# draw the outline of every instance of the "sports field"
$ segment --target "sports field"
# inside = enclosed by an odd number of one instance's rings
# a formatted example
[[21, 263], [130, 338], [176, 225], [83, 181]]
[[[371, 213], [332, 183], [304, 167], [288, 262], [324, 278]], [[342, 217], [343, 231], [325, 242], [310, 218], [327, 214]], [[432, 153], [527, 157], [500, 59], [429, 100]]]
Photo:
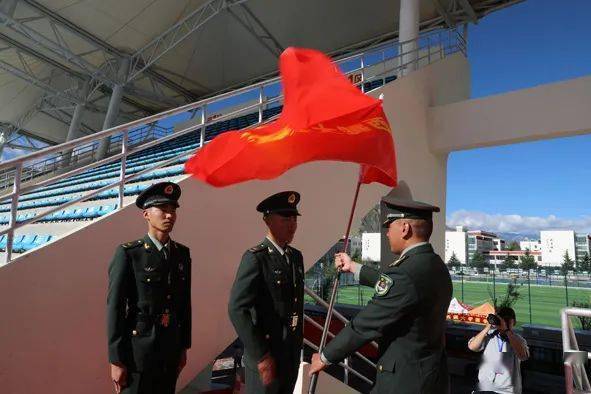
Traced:
[[[565, 288], [561, 286], [545, 286], [531, 285], [531, 323], [556, 327], [560, 327], [560, 309], [566, 306], [566, 295]], [[454, 297], [470, 305], [476, 306], [490, 301], [489, 289], [492, 294], [492, 284], [484, 282], [464, 282], [463, 299], [461, 282], [454, 281]], [[364, 306], [373, 295], [374, 290], [368, 287], [346, 286], [339, 289], [337, 302], [341, 304], [348, 304], [359, 305], [360, 301]], [[518, 318], [518, 325], [530, 323], [530, 312], [528, 290], [527, 283], [519, 288], [521, 296], [514, 307]], [[568, 287], [568, 294], [569, 304], [574, 300], [581, 302], [590, 302], [591, 289]], [[496, 284], [496, 298], [502, 298], [506, 291], [506, 284]], [[573, 318], [573, 322], [578, 327], [578, 321]]]

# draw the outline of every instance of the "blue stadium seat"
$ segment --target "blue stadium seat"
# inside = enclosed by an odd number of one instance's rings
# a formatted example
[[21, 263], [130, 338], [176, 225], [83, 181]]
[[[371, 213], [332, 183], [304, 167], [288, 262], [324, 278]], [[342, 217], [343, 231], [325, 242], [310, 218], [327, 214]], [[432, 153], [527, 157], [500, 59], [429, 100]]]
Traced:
[[117, 204], [112, 204], [114, 205], [105, 205], [101, 206], [99, 212], [101, 217], [102, 216], [112, 212], [117, 208]]
[[33, 244], [33, 242], [37, 236], [38, 235], [32, 234], [28, 235], [25, 235], [20, 241], [16, 242], [14, 242], [13, 247], [13, 251], [17, 253], [21, 253], [27, 250], [27, 246], [31, 244]]
[[93, 207], [89, 207], [84, 214], [84, 219], [91, 219], [96, 218], [100, 216], [99, 212], [100, 208], [100, 206], [91, 206]]

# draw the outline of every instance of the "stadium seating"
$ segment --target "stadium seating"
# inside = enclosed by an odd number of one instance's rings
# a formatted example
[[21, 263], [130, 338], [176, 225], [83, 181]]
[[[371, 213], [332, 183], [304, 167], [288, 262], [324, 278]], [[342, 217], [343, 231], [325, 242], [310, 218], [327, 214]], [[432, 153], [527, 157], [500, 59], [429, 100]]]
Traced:
[[[14, 237], [13, 244], [13, 251], [17, 253], [22, 253], [40, 246], [48, 242], [52, 239], [52, 235], [40, 235], [31, 234], [27, 235], [19, 235]], [[3, 234], [0, 238], [0, 251], [3, 252], [5, 251], [7, 243], [7, 236]]]
[[[112, 163], [100, 166], [39, 189], [34, 192], [20, 196], [18, 201], [17, 222], [22, 222], [35, 217], [36, 213], [23, 211], [60, 205], [91, 191], [107, 186], [120, 176], [121, 163]], [[160, 162], [185, 154], [185, 157], [181, 157], [166, 166], [139, 176], [125, 185], [124, 196], [135, 196], [149, 186], [137, 184], [143, 182], [156, 181], [184, 174], [184, 165], [188, 155], [199, 146], [201, 130], [197, 130], [129, 156], [127, 161], [125, 174], [129, 176], [150, 168]], [[91, 220], [101, 217], [117, 209], [118, 204], [97, 204], [89, 207], [64, 209], [39, 219], [37, 223], [52, 223]], [[209, 141], [223, 132], [246, 128], [259, 122], [259, 111], [222, 121], [206, 126], [205, 131], [205, 142]], [[52, 240], [52, 235], [28, 234], [15, 237], [12, 250], [17, 253], [25, 252]], [[9, 224], [10, 200], [0, 201], [0, 226]], [[118, 189], [115, 187], [102, 192], [86, 201], [95, 201], [118, 198]], [[394, 80], [396, 76], [389, 76], [384, 79], [363, 83], [366, 92]], [[281, 113], [282, 105], [263, 110], [263, 121]], [[6, 249], [6, 235], [0, 237], [0, 252]]]

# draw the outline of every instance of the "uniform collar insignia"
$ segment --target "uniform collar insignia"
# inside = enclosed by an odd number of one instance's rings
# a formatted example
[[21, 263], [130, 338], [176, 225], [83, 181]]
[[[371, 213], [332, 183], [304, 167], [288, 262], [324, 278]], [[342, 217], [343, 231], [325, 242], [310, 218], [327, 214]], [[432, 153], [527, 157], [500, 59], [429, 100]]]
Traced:
[[394, 267], [400, 265], [404, 260], [408, 258], [408, 255], [403, 255], [395, 261], [388, 266], [390, 267]]
[[150, 245], [148, 243], [144, 243], [144, 247], [146, 250], [150, 249]]
[[268, 251], [270, 254], [274, 253], [273, 248], [269, 247], [268, 246]]

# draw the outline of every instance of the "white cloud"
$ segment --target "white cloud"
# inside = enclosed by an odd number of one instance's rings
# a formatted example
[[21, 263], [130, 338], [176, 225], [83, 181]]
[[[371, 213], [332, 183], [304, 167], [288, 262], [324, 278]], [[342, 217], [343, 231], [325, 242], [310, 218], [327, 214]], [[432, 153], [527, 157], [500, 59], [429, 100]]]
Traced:
[[551, 215], [545, 217], [514, 215], [492, 214], [476, 211], [459, 210], [452, 213], [447, 217], [447, 226], [452, 227], [462, 225], [472, 230], [484, 230], [496, 232], [536, 233], [542, 230], [573, 230], [577, 232], [587, 233], [591, 233], [591, 216], [582, 216], [578, 218], [561, 218]]

